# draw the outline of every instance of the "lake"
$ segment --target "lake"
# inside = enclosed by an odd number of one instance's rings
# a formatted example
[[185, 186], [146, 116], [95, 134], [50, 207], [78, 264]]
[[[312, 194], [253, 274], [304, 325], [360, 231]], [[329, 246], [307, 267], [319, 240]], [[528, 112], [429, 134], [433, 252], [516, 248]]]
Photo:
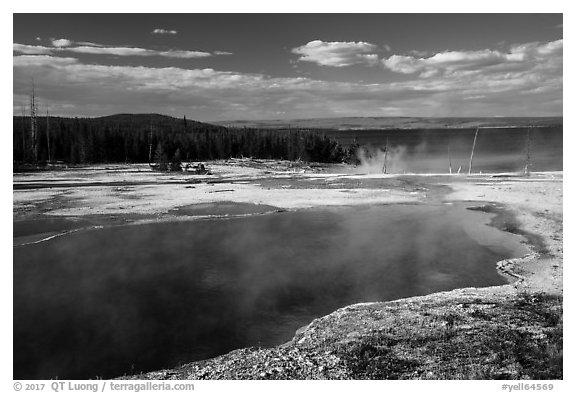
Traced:
[[[336, 130], [326, 131], [327, 135], [337, 140], [344, 146], [349, 146], [355, 143], [368, 148], [367, 161], [373, 164], [372, 171], [367, 164], [368, 172], [381, 172], [383, 165], [383, 154], [377, 156], [388, 144], [387, 173], [449, 173], [450, 163], [454, 174], [461, 168], [462, 173], [468, 173], [472, 148], [476, 132], [476, 128], [444, 129], [398, 129]], [[544, 126], [542, 127], [520, 127], [508, 128], [504, 127], [480, 128], [477, 135], [472, 168], [473, 173], [516, 172], [523, 171], [527, 160], [527, 151], [529, 151], [531, 171], [563, 171], [563, 126]]]

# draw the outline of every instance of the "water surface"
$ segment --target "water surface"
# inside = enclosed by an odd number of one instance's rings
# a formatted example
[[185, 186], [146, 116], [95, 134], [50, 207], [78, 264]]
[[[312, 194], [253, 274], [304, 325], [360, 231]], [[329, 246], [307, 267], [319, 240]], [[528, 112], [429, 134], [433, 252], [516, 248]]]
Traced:
[[315, 318], [356, 302], [382, 301], [452, 289], [458, 287], [499, 285], [505, 281], [495, 270], [496, 260], [523, 255], [526, 250], [517, 237], [486, 226], [489, 214], [466, 210], [465, 206], [390, 205], [306, 210], [238, 218], [119, 226], [73, 233], [42, 243], [14, 248], [14, 379], [57, 378], [63, 379], [107, 377], [176, 366], [182, 363], [211, 357], [245, 346], [273, 346], [289, 340], [297, 329]]
[[[461, 168], [462, 173], [468, 173], [471, 153], [477, 128], [447, 129], [417, 129], [355, 130], [327, 131], [328, 135], [335, 138], [345, 147], [357, 143], [370, 149], [369, 156], [374, 156], [376, 152], [381, 151], [388, 145], [387, 169], [388, 173], [447, 173], [451, 165], [454, 174]], [[473, 158], [472, 173], [482, 172], [486, 173], [523, 171], [529, 154], [530, 171], [561, 171], [563, 167], [563, 126], [547, 126], [543, 127], [508, 127], [480, 128], [477, 135]], [[376, 172], [380, 172], [383, 165], [383, 156], [374, 162]]]

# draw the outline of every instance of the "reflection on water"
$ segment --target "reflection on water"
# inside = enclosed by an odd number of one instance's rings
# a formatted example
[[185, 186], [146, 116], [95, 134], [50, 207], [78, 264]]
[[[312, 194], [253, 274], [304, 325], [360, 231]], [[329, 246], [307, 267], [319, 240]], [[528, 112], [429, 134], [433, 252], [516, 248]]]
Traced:
[[494, 268], [494, 261], [526, 252], [517, 238], [484, 225], [488, 214], [466, 210], [463, 206], [401, 206], [396, 205], [308, 210], [234, 219], [123, 226], [73, 234], [46, 242], [14, 249], [14, 379], [108, 377], [175, 366], [182, 363], [215, 356], [239, 347], [276, 345], [290, 339], [297, 328], [340, 307], [357, 302], [382, 301], [467, 286], [486, 286], [504, 283]]

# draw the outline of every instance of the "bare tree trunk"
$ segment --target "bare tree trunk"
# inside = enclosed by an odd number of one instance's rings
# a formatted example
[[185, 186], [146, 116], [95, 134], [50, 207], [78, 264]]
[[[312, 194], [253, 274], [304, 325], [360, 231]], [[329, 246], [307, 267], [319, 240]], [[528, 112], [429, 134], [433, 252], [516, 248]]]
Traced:
[[34, 82], [32, 79], [32, 92], [30, 102], [30, 109], [31, 131], [31, 142], [32, 156], [33, 164], [37, 165], [38, 161], [38, 157], [37, 134], [37, 110], [35, 98], [35, 91]]
[[452, 169], [451, 154], [451, 150], [450, 139], [448, 139], [448, 150], [449, 168], [449, 173], [452, 174]]
[[149, 136], [149, 166], [152, 162], [152, 123], [150, 123]]
[[388, 146], [388, 136], [386, 139], [385, 152], [383, 168], [383, 173], [386, 174], [387, 172], [387, 164]]
[[531, 158], [531, 139], [530, 128], [527, 129], [526, 142], [526, 155], [524, 173], [525, 176], [530, 176]]
[[474, 151], [477, 138], [479, 128], [478, 126], [475, 133], [474, 140], [472, 150], [470, 158], [469, 169], [469, 175], [471, 174], [472, 168]]
[[22, 162], [25, 162], [27, 153], [26, 148], [26, 133], [25, 129], [26, 129], [25, 125], [26, 119], [25, 121], [26, 115], [25, 104], [23, 103], [21, 104], [22, 122]]
[[49, 118], [49, 113], [47, 108], [46, 115], [46, 130], [47, 142], [48, 162], [51, 163], [52, 161], [51, 155], [50, 140]]

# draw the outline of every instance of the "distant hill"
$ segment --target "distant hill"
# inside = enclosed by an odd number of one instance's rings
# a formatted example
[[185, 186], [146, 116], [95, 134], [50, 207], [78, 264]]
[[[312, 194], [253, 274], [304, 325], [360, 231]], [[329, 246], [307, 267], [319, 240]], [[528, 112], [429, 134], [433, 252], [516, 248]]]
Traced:
[[[152, 126], [161, 129], [168, 126], [175, 126], [182, 127], [184, 123], [184, 118], [180, 118], [159, 114], [114, 114], [114, 115], [92, 118], [82, 118], [83, 121], [112, 124], [122, 126], [134, 126], [138, 125], [144, 127]], [[192, 129], [198, 128], [207, 129], [217, 129], [222, 128], [222, 126], [186, 119], [186, 127]]]
[[348, 130], [361, 129], [435, 129], [489, 127], [511, 127], [534, 126], [563, 126], [563, 117], [557, 117], [445, 117], [441, 118], [421, 117], [342, 117], [340, 118], [323, 118], [286, 120], [220, 121], [211, 123], [227, 127], [250, 128], [297, 128], [330, 129]]
[[[181, 118], [177, 118], [165, 115], [157, 114], [116, 114], [100, 117], [68, 117], [50, 116], [50, 122], [68, 124], [78, 122], [97, 128], [103, 128], [107, 126], [111, 128], [140, 129], [144, 129], [149, 130], [151, 126], [156, 130], [161, 131], [167, 129], [184, 129], [184, 123], [187, 130], [207, 129], [210, 130], [223, 129], [223, 126], [200, 122], [198, 121]], [[27, 125], [29, 117], [22, 119], [22, 116], [13, 116], [13, 120], [15, 125], [22, 123]], [[38, 123], [42, 125], [46, 122], [46, 116], [38, 116]]]

